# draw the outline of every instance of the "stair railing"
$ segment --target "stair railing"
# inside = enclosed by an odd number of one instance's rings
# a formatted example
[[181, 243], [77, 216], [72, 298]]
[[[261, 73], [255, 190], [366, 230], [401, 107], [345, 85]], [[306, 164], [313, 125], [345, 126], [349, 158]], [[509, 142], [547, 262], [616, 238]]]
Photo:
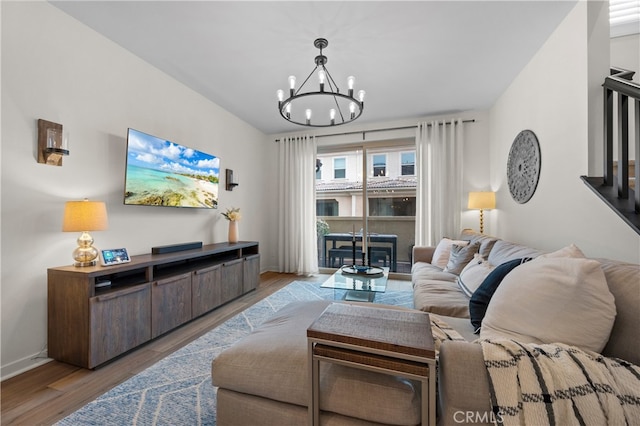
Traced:
[[[610, 76], [606, 77], [603, 85], [604, 91], [604, 163], [603, 186], [616, 186], [618, 198], [623, 199], [629, 199], [629, 97], [634, 104], [635, 150], [635, 165], [634, 169], [635, 179], [634, 204], [636, 213], [640, 213], [640, 163], [639, 159], [640, 155], [640, 85], [631, 80], [635, 72], [614, 67], [610, 68]], [[614, 124], [617, 125], [618, 136], [617, 141], [618, 160], [617, 175], [614, 180], [614, 168], [613, 149], [614, 145], [613, 134]], [[617, 96], [617, 119], [615, 124], [613, 115], [614, 107], [614, 91]]]
[[[640, 84], [633, 82], [632, 78], [635, 72], [612, 67], [603, 84], [604, 92], [604, 149], [603, 158], [604, 162], [603, 177], [580, 176], [586, 185], [593, 191], [621, 218], [640, 235]], [[629, 153], [630, 107], [633, 115], [631, 120], [634, 127], [634, 158], [633, 173], [635, 177], [634, 189], [630, 188], [629, 179], [630, 160]], [[614, 128], [617, 128], [617, 170], [614, 174]], [[614, 102], [617, 102], [617, 114], [614, 118]]]

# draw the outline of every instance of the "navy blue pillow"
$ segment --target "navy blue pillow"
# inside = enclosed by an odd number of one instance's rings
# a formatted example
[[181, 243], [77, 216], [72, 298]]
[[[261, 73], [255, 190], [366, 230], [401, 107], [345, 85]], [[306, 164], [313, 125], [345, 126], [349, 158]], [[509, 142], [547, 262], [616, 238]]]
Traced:
[[493, 295], [504, 278], [508, 273], [516, 267], [532, 259], [530, 258], [523, 258], [521, 259], [515, 259], [504, 263], [495, 268], [485, 279], [472, 295], [469, 304], [469, 311], [472, 325], [474, 326], [474, 333], [478, 334], [489, 303]]

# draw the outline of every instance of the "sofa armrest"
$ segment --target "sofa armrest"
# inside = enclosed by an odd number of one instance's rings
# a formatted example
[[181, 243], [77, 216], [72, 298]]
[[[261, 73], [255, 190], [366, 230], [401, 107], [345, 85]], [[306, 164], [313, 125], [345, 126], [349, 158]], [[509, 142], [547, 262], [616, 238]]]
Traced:
[[412, 252], [412, 263], [421, 262], [431, 263], [435, 249], [435, 247], [425, 246], [414, 246]]
[[489, 383], [481, 345], [467, 342], [451, 341], [444, 341], [440, 347], [438, 371], [438, 402], [440, 410], [439, 419], [439, 424], [445, 425], [454, 424], [494, 425], [489, 389]]

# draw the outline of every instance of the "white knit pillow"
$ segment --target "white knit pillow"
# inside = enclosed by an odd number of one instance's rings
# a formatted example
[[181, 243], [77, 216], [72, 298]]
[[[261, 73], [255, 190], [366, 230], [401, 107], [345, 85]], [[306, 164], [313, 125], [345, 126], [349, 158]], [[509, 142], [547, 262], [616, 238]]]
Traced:
[[455, 244], [461, 246], [465, 246], [469, 244], [469, 241], [459, 240], [452, 240], [448, 238], [443, 238], [437, 245], [433, 255], [431, 264], [440, 267], [442, 270], [446, 267], [449, 260], [452, 247]]
[[559, 342], [576, 346], [583, 349], [600, 352], [607, 343], [616, 315], [615, 299], [608, 288], [605, 276], [598, 261], [584, 258], [551, 258], [537, 258], [514, 269], [506, 276], [491, 299], [482, 323], [480, 338], [485, 339], [507, 338], [526, 343], [554, 343]]

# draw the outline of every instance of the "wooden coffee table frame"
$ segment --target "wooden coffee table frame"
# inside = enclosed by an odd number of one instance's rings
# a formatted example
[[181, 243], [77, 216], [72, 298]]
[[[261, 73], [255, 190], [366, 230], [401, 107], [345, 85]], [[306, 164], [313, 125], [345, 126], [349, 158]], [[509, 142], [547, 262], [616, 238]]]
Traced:
[[308, 408], [310, 425], [320, 425], [320, 400], [319, 383], [320, 361], [328, 362], [420, 381], [422, 386], [421, 411], [421, 425], [435, 425], [436, 417], [436, 400], [435, 353], [429, 318], [428, 314], [397, 309], [379, 308], [342, 303], [332, 303], [307, 330], [308, 346], [309, 377], [311, 388]]

